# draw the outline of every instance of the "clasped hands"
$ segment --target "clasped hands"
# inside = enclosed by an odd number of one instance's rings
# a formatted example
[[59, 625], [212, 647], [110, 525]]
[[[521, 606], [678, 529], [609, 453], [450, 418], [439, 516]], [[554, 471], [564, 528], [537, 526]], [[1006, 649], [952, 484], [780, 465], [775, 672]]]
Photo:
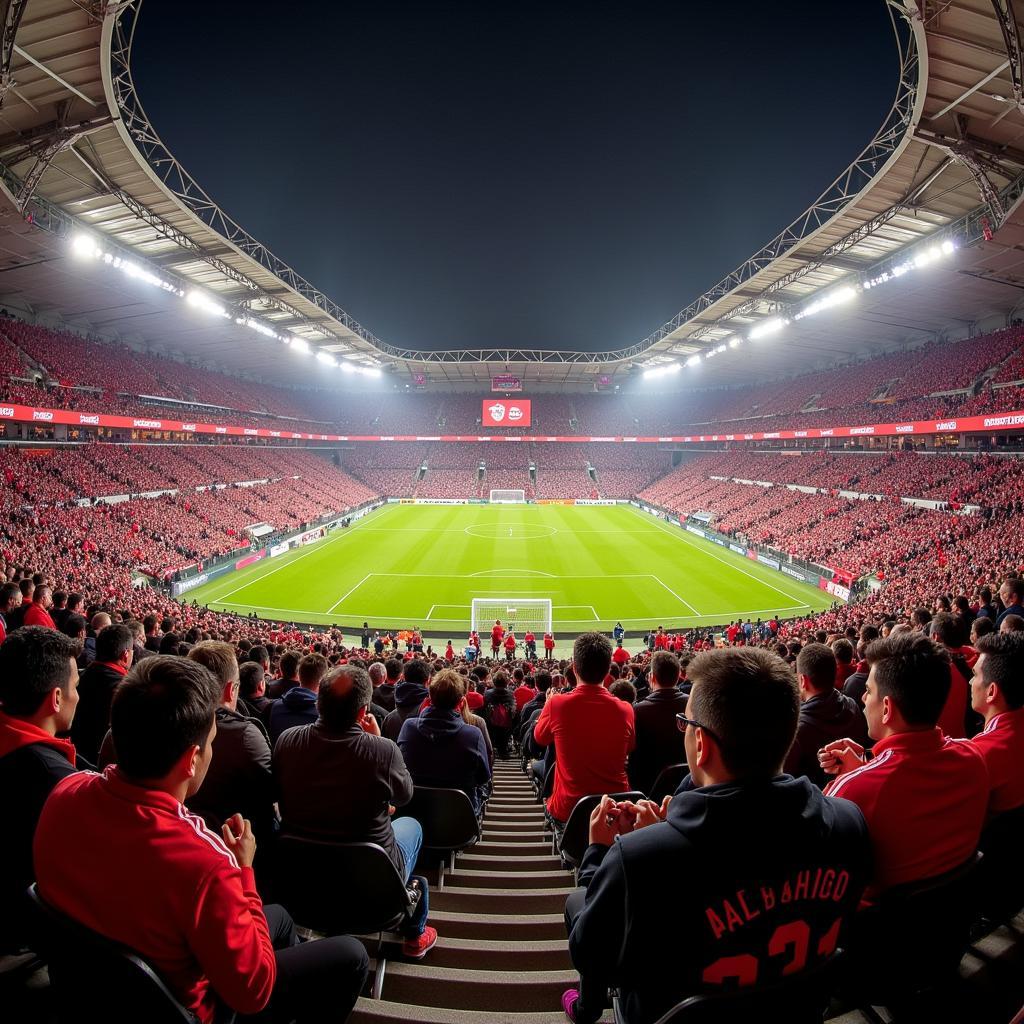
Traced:
[[650, 799], [642, 799], [638, 801], [616, 801], [606, 794], [593, 811], [590, 818], [589, 833], [589, 843], [611, 846], [616, 836], [624, 835], [664, 820], [671, 800], [671, 795], [665, 797], [660, 806]]

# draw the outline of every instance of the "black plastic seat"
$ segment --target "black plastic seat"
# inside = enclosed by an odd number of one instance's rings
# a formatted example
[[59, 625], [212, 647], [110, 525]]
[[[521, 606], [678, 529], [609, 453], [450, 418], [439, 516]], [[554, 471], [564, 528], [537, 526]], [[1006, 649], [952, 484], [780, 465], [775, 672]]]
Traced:
[[[590, 817], [594, 809], [602, 800], [602, 795], [589, 795], [580, 798], [574, 807], [557, 842], [563, 863], [577, 871], [589, 844], [589, 825]], [[644, 794], [638, 791], [628, 791], [609, 795], [616, 801], [637, 801], [645, 798]]]
[[[837, 950], [822, 962], [767, 986], [753, 986], [726, 991], [697, 994], [682, 1001], [662, 1016], [655, 1024], [749, 1024], [762, 1021], [783, 1021], [787, 1024], [820, 1024], [824, 1019], [828, 1005], [830, 992], [835, 982], [843, 956], [842, 950]], [[615, 1024], [628, 1024], [616, 999], [613, 1004]]]
[[978, 846], [984, 857], [978, 872], [978, 909], [980, 916], [991, 928], [1007, 922], [1024, 908], [1024, 873], [1020, 869], [1021, 854], [1024, 849], [1024, 806], [995, 816], [984, 829]]
[[376, 970], [372, 993], [374, 999], [379, 999], [386, 965], [383, 949], [385, 933], [400, 929], [409, 919], [418, 901], [410, 892], [397, 868], [382, 848], [374, 843], [337, 841], [285, 833], [279, 837], [276, 852], [275, 897], [288, 911], [299, 926], [326, 935], [377, 934]]
[[652, 785], [648, 798], [660, 805], [665, 796], [673, 795], [689, 772], [689, 766], [685, 763], [670, 765], [663, 768]]
[[57, 1022], [61, 1024], [79, 1024], [83, 1021], [102, 1021], [107, 1024], [198, 1024], [198, 1018], [180, 1002], [150, 964], [140, 954], [89, 929], [56, 910], [44, 901], [33, 883], [28, 894], [31, 910], [32, 945], [48, 964]]
[[[423, 849], [438, 852], [449, 858], [449, 871], [454, 874], [456, 854], [480, 841], [481, 827], [469, 797], [461, 790], [437, 787], [415, 786], [412, 801], [396, 811], [396, 817], [413, 817], [419, 822], [423, 830]], [[438, 888], [443, 889], [445, 862], [443, 858], [439, 865]]]

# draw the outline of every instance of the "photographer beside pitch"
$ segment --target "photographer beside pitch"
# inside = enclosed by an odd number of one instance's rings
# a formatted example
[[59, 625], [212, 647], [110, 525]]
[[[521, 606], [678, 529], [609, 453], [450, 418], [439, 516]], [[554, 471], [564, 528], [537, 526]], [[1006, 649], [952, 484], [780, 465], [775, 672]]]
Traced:
[[840, 944], [843, 931], [855, 912], [871, 868], [868, 834], [861, 812], [848, 801], [827, 799], [809, 780], [781, 775], [782, 764], [796, 732], [800, 704], [795, 675], [778, 656], [752, 647], [703, 652], [690, 663], [687, 676], [692, 685], [686, 714], [678, 717], [695, 790], [679, 791], [659, 806], [650, 801], [617, 804], [606, 796], [590, 818], [590, 844], [580, 870], [584, 889], [570, 895], [566, 908], [570, 951], [581, 985], [563, 994], [563, 1008], [569, 1021], [591, 1024], [601, 1018], [609, 986], [619, 990], [625, 1020], [654, 1021], [687, 996], [723, 983], [768, 984], [827, 957]]

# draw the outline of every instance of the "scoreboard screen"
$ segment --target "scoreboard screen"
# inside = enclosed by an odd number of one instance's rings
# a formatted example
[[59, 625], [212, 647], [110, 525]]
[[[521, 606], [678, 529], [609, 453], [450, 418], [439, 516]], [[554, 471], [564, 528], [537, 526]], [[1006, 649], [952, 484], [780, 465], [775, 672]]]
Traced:
[[497, 375], [491, 378], [491, 392], [522, 392], [522, 380], [517, 376], [509, 374]]

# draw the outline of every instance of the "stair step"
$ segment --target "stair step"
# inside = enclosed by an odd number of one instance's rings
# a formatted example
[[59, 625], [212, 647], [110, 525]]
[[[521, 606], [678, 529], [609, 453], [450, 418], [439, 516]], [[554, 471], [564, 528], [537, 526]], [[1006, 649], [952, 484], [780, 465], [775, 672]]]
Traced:
[[433, 889], [430, 893], [430, 906], [439, 910], [485, 914], [547, 914], [563, 912], [566, 898], [573, 891], [571, 875], [564, 875], [566, 884], [561, 887], [516, 889], [512, 888], [454, 887], [441, 890]]
[[531, 971], [480, 971], [431, 966], [426, 959], [421, 963], [389, 962], [384, 981], [382, 995], [389, 1000], [437, 1007], [493, 1011], [515, 1006], [517, 1010], [540, 1011], [559, 1006], [563, 990], [577, 985], [577, 975], [571, 970]]
[[572, 876], [555, 864], [553, 868], [550, 859], [545, 866], [548, 870], [526, 870], [518, 872], [505, 872], [498, 869], [483, 870], [457, 867], [456, 874], [445, 877], [445, 888], [510, 889], [527, 889], [564, 888], [570, 881]]
[[495, 940], [462, 938], [442, 936], [423, 962], [429, 966], [454, 968], [466, 970], [527, 971], [570, 970], [572, 966], [566, 938], [542, 940], [535, 939], [514, 941], [506, 939]]
[[476, 913], [435, 909], [435, 893], [432, 891], [429, 921], [444, 937], [472, 939], [493, 939], [496, 933], [509, 940], [558, 940], [567, 942], [564, 918], [564, 907], [555, 912], [518, 914]]
[[512, 822], [527, 824], [536, 824], [543, 820], [543, 812], [539, 806], [535, 804], [531, 807], [505, 810], [488, 807], [485, 817], [485, 821], [490, 824]]
[[487, 871], [495, 874], [551, 870], [559, 864], [558, 857], [550, 854], [550, 846], [543, 851], [531, 856], [518, 856], [479, 854], [461, 854], [457, 860], [457, 873], [464, 876], [466, 869], [476, 872]]
[[411, 1005], [384, 1000], [374, 1000], [363, 997], [359, 999], [349, 1020], [353, 1024], [566, 1024], [562, 1011], [516, 1012], [507, 1009], [491, 1010], [458, 1010], [426, 1006]]
[[511, 820], [499, 818], [492, 818], [489, 814], [483, 821], [483, 832], [493, 831], [510, 832], [521, 834], [532, 834], [543, 833], [542, 823], [543, 819], [539, 814], [523, 820]]
[[472, 847], [472, 854], [460, 854], [457, 863], [461, 863], [464, 856], [477, 856], [513, 858], [528, 858], [540, 856], [551, 856], [551, 846], [550, 839], [530, 843], [507, 840], [503, 836], [501, 841], [480, 841]]

